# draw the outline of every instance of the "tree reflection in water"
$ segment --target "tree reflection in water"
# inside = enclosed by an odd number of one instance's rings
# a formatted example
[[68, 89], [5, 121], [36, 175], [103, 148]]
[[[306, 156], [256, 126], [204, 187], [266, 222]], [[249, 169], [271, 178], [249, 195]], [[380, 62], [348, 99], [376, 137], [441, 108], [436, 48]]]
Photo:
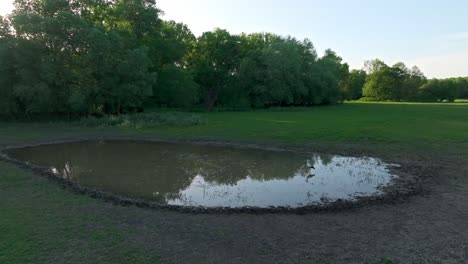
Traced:
[[312, 203], [319, 203], [325, 200], [348, 199], [357, 194], [371, 195], [379, 192], [379, 186], [389, 184], [392, 177], [388, 171], [388, 165], [377, 159], [344, 157], [327, 155], [312, 155], [289, 152], [189, 144], [135, 142], [123, 141], [86, 142], [52, 145], [11, 150], [9, 155], [35, 164], [48, 166], [59, 175], [66, 179], [87, 186], [94, 187], [115, 193], [168, 204], [206, 206], [225, 206], [229, 207], [250, 206], [268, 207], [273, 206], [299, 206]]

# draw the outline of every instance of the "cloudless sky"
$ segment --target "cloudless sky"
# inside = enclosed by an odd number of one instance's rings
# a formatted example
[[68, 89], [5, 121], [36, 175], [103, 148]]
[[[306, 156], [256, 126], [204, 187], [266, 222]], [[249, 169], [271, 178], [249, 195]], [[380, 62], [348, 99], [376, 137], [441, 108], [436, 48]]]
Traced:
[[[226, 29], [232, 33], [271, 32], [283, 35], [291, 35], [300, 39], [310, 38], [321, 55], [326, 48], [334, 49], [353, 68], [361, 68], [366, 59], [381, 58], [389, 65], [403, 60], [408, 66], [418, 65], [428, 77], [445, 77], [468, 76], [468, 0], [462, 0], [350, 0], [157, 0], [158, 7], [165, 12], [163, 19], [175, 20], [187, 24], [196, 35], [218, 27]], [[0, 15], [11, 11], [11, 0], [0, 0]]]

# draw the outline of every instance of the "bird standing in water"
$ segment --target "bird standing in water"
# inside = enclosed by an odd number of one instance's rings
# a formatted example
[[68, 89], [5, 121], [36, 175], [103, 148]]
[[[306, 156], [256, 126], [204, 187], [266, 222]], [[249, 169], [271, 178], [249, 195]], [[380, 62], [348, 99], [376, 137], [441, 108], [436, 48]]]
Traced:
[[315, 168], [310, 161], [311, 160], [307, 160], [307, 167], [309, 168], [309, 172], [307, 177], [306, 178], [306, 182], [308, 182], [310, 178], [314, 177], [315, 175]]

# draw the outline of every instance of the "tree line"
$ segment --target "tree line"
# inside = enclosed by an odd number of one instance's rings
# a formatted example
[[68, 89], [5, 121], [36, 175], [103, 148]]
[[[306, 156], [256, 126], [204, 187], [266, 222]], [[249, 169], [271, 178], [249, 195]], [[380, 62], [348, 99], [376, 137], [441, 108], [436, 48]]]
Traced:
[[442, 101], [453, 102], [458, 98], [468, 98], [468, 78], [432, 79], [428, 80], [416, 65], [410, 69], [403, 63], [398, 63], [392, 66], [387, 65], [382, 61], [378, 59], [366, 62], [364, 68], [367, 75], [366, 80], [363, 84], [362, 95], [370, 100], [381, 101], [409, 101], [432, 102], [444, 102]]
[[[216, 29], [196, 37], [185, 24], [160, 19], [162, 12], [152, 0], [16, 0], [14, 13], [5, 17], [0, 17], [0, 116], [12, 118], [32, 118], [38, 116], [65, 116], [72, 117], [128, 113], [143, 111], [148, 107], [168, 107], [189, 109], [201, 106], [211, 111], [216, 107], [249, 109], [276, 106], [303, 106], [338, 103], [347, 100], [358, 99], [363, 96], [379, 100], [449, 100], [460, 95], [467, 96], [466, 79], [446, 80], [427, 80], [418, 69], [408, 70], [402, 63], [391, 67], [378, 60], [367, 63], [369, 71], [351, 70], [333, 50], [327, 50], [323, 56], [318, 55], [311, 41], [265, 33], [235, 35], [221, 29]], [[445, 95], [447, 90], [456, 91], [450, 97]], [[456, 89], [449, 88], [454, 82], [458, 85]]]

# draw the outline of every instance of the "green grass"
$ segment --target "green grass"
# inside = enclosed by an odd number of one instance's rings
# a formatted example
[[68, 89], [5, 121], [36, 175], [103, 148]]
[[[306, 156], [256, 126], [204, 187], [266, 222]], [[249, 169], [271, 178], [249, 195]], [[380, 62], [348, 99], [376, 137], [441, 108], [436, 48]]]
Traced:
[[[263, 110], [250, 112], [221, 112], [200, 114], [204, 122], [195, 126], [180, 126], [164, 125], [152, 128], [118, 127], [109, 126], [99, 127], [84, 127], [76, 124], [56, 123], [0, 123], [0, 145], [89, 136], [122, 135], [138, 136], [175, 137], [197, 139], [212, 139], [255, 142], [273, 142], [297, 144], [317, 143], [321, 144], [336, 143], [346, 143], [379, 147], [384, 146], [405, 146], [406, 150], [417, 151], [427, 148], [438, 149], [442, 146], [446, 149], [457, 149], [466, 153], [468, 138], [468, 103], [443, 104], [373, 103], [347, 103], [343, 105], [308, 108]], [[120, 227], [115, 219], [105, 212], [103, 204], [86, 196], [71, 193], [42, 178], [31, 175], [31, 173], [0, 161], [0, 263], [152, 263], [158, 263], [157, 252], [144, 252], [130, 239], [132, 230]]]
[[234, 140], [277, 141], [294, 143], [313, 142], [376, 142], [413, 144], [417, 145], [431, 143], [468, 143], [468, 105], [453, 104], [363, 103], [349, 103], [342, 105], [317, 107], [305, 109], [278, 109], [266, 111], [242, 112], [229, 112], [207, 113], [202, 115], [207, 124], [188, 128], [167, 127], [145, 130], [146, 133], [170, 136], [225, 139]]
[[0, 144], [7, 143], [38, 140], [44, 138], [61, 138], [81, 135], [104, 134], [116, 134], [167, 137], [174, 137], [206, 139], [233, 140], [296, 143], [316, 142], [320, 143], [341, 142], [348, 143], [363, 142], [394, 143], [418, 145], [425, 144], [447, 144], [468, 143], [468, 104], [460, 103], [449, 104], [393, 103], [371, 103], [353, 102], [342, 105], [305, 108], [281, 108], [243, 112], [218, 112], [197, 114], [195, 118], [187, 114], [190, 125], [182, 125], [162, 123], [157, 126], [144, 126], [145, 119], [140, 119], [143, 124], [136, 126], [114, 126], [108, 125], [100, 126], [96, 124], [83, 126], [78, 123], [0, 123]]
[[111, 127], [132, 128], [136, 129], [151, 128], [162, 126], [193, 126], [203, 124], [203, 121], [198, 114], [177, 112], [166, 112], [162, 113], [158, 112], [148, 112], [150, 113], [129, 114], [125, 115], [104, 117], [99, 118], [95, 117], [89, 117], [81, 119], [77, 124], [78, 125], [88, 127]]
[[65, 190], [43, 178], [33, 176], [28, 172], [19, 169], [11, 165], [0, 161], [0, 264], [31, 263], [158, 263], [158, 256], [153, 252], [145, 252], [125, 241], [128, 234], [125, 230], [113, 225], [110, 217], [103, 214], [96, 207], [96, 200], [83, 195], [74, 194]]

